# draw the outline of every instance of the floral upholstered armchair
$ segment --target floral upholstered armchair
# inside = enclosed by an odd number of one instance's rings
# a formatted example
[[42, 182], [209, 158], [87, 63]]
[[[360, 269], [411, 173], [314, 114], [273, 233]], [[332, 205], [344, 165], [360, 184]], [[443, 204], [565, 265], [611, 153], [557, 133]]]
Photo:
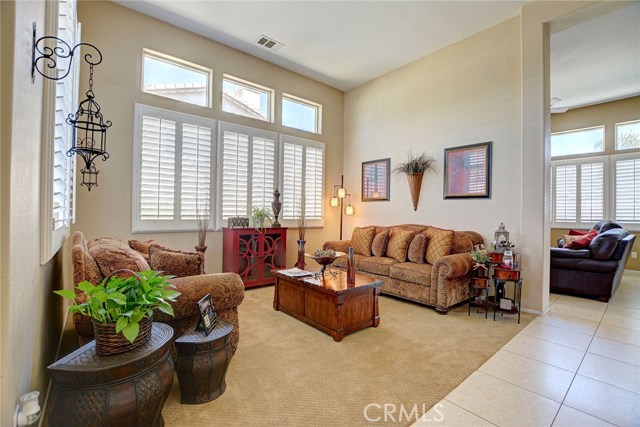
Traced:
[[[196, 302], [207, 294], [211, 294], [218, 318], [231, 323], [234, 328], [230, 338], [231, 349], [235, 352], [239, 339], [239, 328], [237, 307], [244, 299], [244, 284], [236, 273], [203, 274], [204, 262], [204, 255], [200, 253], [186, 252], [166, 248], [153, 241], [143, 242], [130, 240], [128, 244], [116, 238], [102, 237], [88, 243], [81, 232], [75, 232], [72, 239], [72, 257], [75, 286], [84, 279], [96, 285], [113, 272], [119, 269], [128, 269], [134, 271], [141, 271], [151, 269], [163, 271], [165, 274], [177, 276], [170, 281], [181, 294], [173, 305], [175, 317], [171, 317], [158, 311], [154, 315], [154, 320], [170, 325], [174, 330], [174, 339], [195, 327], [200, 318]], [[90, 318], [74, 313], [74, 325], [82, 345], [93, 339], [93, 328]], [[83, 292], [75, 289], [80, 301], [85, 297]]]

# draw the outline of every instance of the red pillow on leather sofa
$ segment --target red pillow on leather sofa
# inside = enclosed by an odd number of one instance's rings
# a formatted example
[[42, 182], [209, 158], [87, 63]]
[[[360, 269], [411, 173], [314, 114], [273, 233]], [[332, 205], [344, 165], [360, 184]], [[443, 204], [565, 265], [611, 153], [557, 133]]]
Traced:
[[581, 237], [566, 244], [563, 248], [574, 249], [583, 249], [588, 247], [590, 243], [599, 233], [595, 230], [591, 230], [585, 234]]

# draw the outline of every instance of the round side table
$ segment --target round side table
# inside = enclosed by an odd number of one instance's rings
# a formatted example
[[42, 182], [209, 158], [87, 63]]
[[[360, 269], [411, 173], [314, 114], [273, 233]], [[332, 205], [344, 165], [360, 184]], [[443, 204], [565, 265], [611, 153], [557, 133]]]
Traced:
[[195, 404], [208, 402], [217, 398], [224, 393], [226, 387], [225, 376], [232, 354], [229, 341], [233, 326], [227, 322], [220, 320], [213, 330], [207, 337], [202, 329], [197, 329], [178, 338], [175, 342], [178, 354], [176, 371], [179, 380], [181, 404]]

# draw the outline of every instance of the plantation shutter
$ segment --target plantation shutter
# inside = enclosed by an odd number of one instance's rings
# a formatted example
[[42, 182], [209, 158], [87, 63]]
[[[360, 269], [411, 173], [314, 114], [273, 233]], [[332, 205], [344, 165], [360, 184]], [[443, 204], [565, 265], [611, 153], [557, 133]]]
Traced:
[[586, 223], [590, 222], [599, 221], [604, 218], [604, 162], [584, 163], [580, 164], [580, 222]]
[[283, 147], [283, 160], [282, 164], [283, 184], [282, 194], [283, 196], [283, 208], [282, 210], [284, 219], [295, 219], [300, 218], [302, 202], [303, 162], [303, 145], [284, 142]]
[[638, 224], [640, 223], [640, 158], [631, 158], [629, 159], [614, 159], [615, 171], [614, 175], [615, 179], [615, 221]]
[[323, 179], [323, 150], [318, 148], [306, 147], [305, 160], [305, 219], [321, 219], [322, 215]]
[[249, 141], [249, 136], [241, 133], [228, 130], [222, 130], [222, 192], [221, 196], [222, 204], [222, 219], [226, 219], [237, 216], [247, 216], [248, 196]]
[[181, 182], [181, 215], [182, 220], [195, 220], [197, 215], [210, 214], [211, 178], [212, 163], [211, 159], [212, 149], [212, 128], [192, 123], [183, 123], [182, 128]]
[[554, 181], [555, 187], [555, 199], [554, 203], [555, 211], [555, 222], [575, 222], [577, 218], [577, 164], [564, 164], [555, 166], [555, 177]]
[[169, 120], [169, 115], [156, 112], [152, 115], [143, 114], [142, 121], [140, 187], [140, 209], [139, 216], [141, 220], [174, 220], [175, 188], [176, 122], [175, 117]]
[[252, 190], [251, 205], [271, 211], [271, 204], [273, 200], [273, 194], [275, 187], [275, 140], [261, 137], [254, 137], [252, 140], [252, 178], [251, 183]]

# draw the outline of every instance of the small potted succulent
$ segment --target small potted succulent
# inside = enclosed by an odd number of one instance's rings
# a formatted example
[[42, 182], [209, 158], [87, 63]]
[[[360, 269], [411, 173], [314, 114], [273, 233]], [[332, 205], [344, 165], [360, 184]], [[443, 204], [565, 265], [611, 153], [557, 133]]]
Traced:
[[486, 278], [489, 265], [489, 261], [490, 257], [488, 252], [483, 244], [474, 245], [474, 249], [470, 253], [471, 258], [475, 261], [474, 269], [475, 273], [475, 277], [480, 278]]
[[[180, 294], [168, 280], [172, 276], [162, 276], [159, 271], [148, 270], [137, 273], [129, 270], [117, 270], [97, 285], [84, 280], [77, 285], [77, 289], [85, 293], [86, 298], [82, 298], [72, 290], [58, 290], [53, 292], [74, 302], [68, 309], [73, 313], [78, 313], [90, 317], [93, 323], [96, 342], [96, 350], [99, 355], [106, 355], [120, 353], [132, 350], [146, 343], [150, 339], [153, 313], [155, 308], [173, 317], [174, 312], [170, 303], [175, 301]], [[127, 277], [117, 277], [125, 272]]]

